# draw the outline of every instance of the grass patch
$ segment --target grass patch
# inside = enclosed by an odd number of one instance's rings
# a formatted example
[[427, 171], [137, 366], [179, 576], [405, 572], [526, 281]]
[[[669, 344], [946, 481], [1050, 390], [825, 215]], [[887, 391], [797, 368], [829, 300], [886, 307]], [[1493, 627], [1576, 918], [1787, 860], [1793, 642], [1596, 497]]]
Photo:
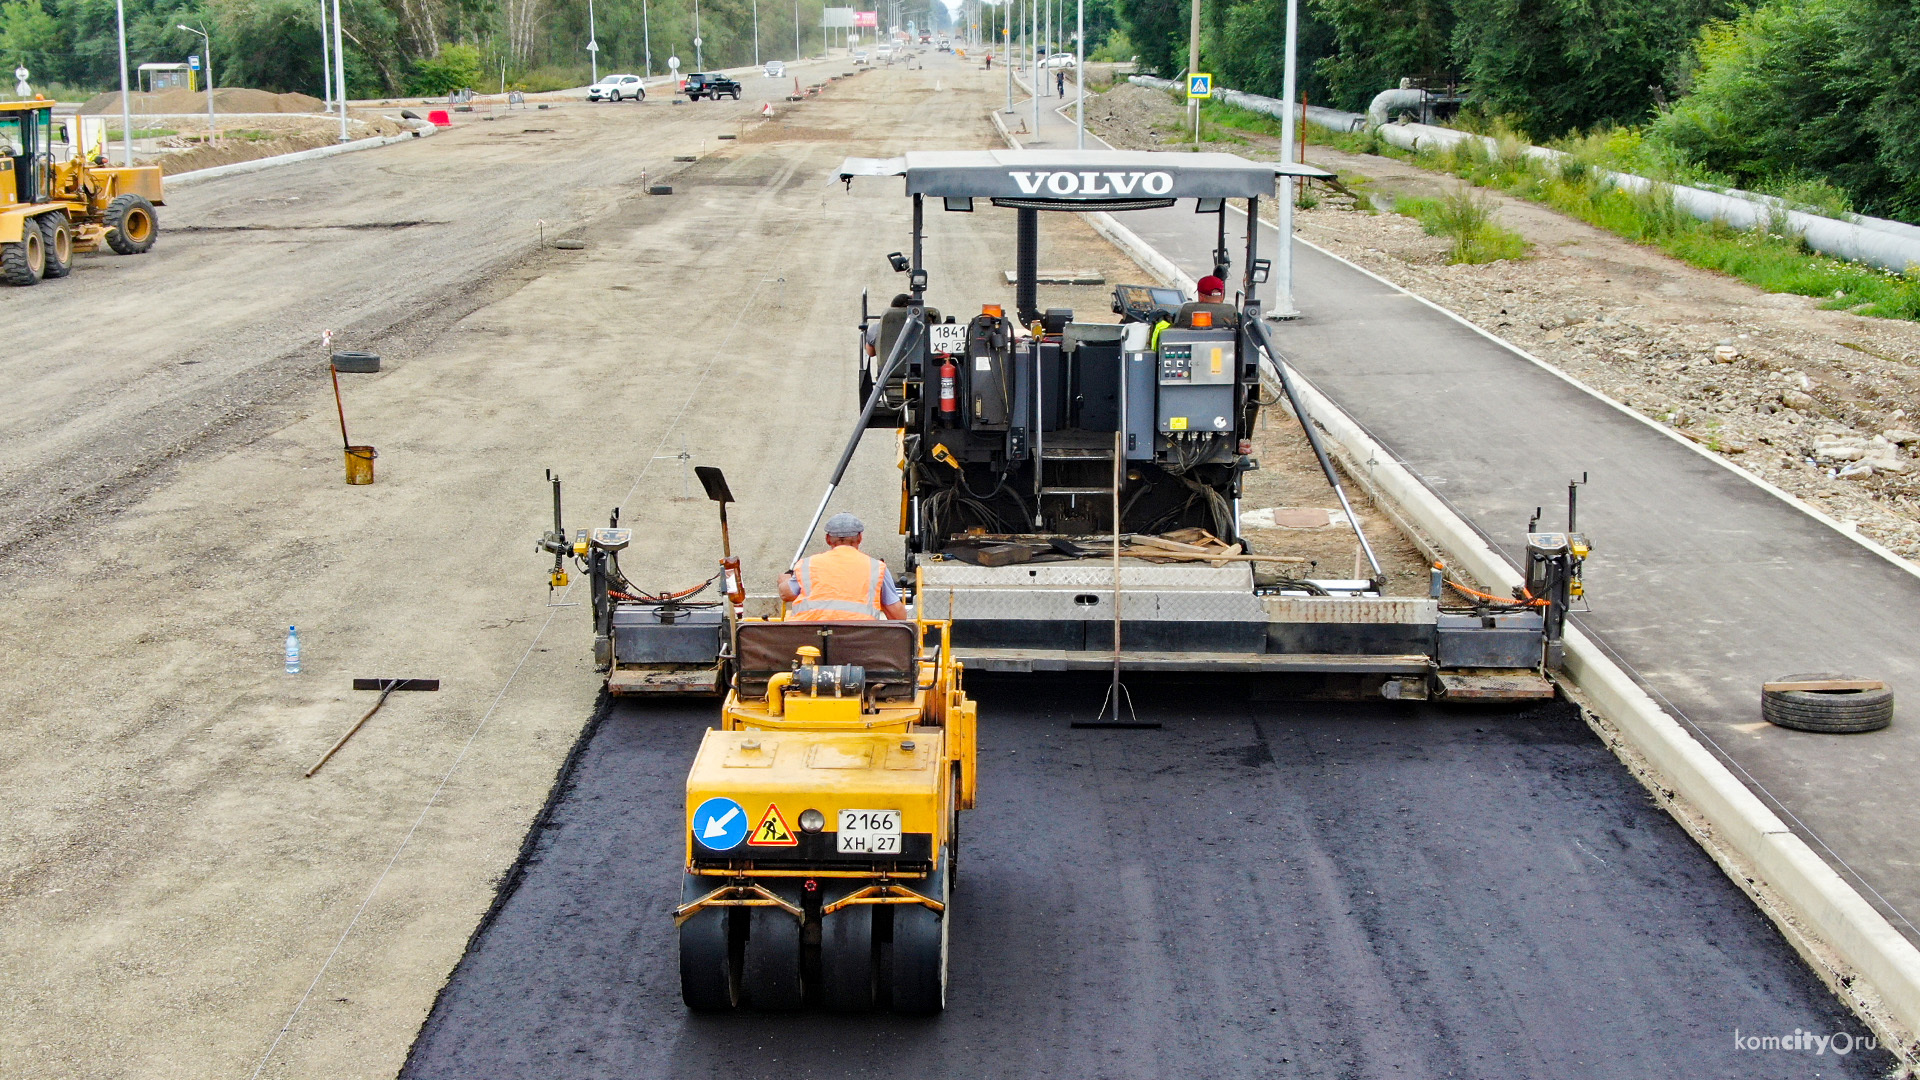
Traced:
[[[1920, 321], [1920, 265], [1897, 273], [1812, 253], [1779, 214], [1765, 229], [1735, 229], [1722, 222], [1703, 222], [1676, 208], [1669, 186], [1659, 182], [1646, 192], [1633, 192], [1614, 186], [1603, 170], [1660, 172], [1631, 132], [1589, 136], [1560, 146], [1571, 155], [1555, 165], [1525, 156], [1517, 138], [1504, 134], [1493, 151], [1478, 140], [1469, 140], [1448, 151], [1412, 153], [1380, 140], [1374, 132], [1346, 134], [1312, 129], [1309, 141], [1352, 153], [1367, 153], [1399, 159], [1425, 169], [1450, 173], [1472, 185], [1536, 201], [1629, 240], [1657, 248], [1692, 265], [1726, 274], [1768, 292], [1820, 297], [1822, 308], [1878, 317]], [[1801, 186], [1796, 205], [1824, 201], [1831, 207], [1840, 207], [1815, 186]]]
[[[175, 129], [161, 128], [136, 128], [133, 132], [133, 138], [138, 139], [158, 138], [173, 136], [180, 133]], [[108, 141], [123, 140], [125, 136], [122, 130], [111, 130], [107, 134]]]
[[1491, 222], [1493, 207], [1486, 195], [1464, 184], [1441, 199], [1406, 197], [1395, 200], [1394, 212], [1419, 220], [1427, 234], [1447, 238], [1451, 244], [1447, 261], [1451, 264], [1481, 264], [1525, 257], [1530, 246], [1518, 233]]
[[230, 139], [239, 139], [251, 142], [264, 141], [280, 137], [273, 133], [256, 129], [233, 129], [224, 132], [224, 137]]

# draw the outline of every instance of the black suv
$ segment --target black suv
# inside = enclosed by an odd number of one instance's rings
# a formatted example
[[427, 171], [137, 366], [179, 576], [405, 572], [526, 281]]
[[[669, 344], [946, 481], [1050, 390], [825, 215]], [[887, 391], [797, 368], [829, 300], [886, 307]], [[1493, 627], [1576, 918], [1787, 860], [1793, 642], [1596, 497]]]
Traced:
[[735, 100], [740, 100], [742, 87], [740, 83], [722, 73], [691, 73], [686, 77], [685, 91], [689, 99], [698, 100], [704, 96], [717, 99], [722, 96], [730, 96]]

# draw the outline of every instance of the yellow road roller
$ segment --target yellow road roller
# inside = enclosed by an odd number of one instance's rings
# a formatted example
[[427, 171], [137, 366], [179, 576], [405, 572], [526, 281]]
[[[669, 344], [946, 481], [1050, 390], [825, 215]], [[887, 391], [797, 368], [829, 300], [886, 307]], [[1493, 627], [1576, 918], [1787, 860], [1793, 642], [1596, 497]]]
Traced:
[[730, 683], [719, 729], [707, 731], [686, 785], [686, 858], [682, 902], [676, 910], [682, 995], [689, 1008], [788, 1010], [812, 1004], [847, 1012], [889, 1007], [900, 1013], [929, 1014], [944, 1009], [950, 893], [955, 873], [958, 813], [974, 806], [977, 709], [961, 687], [962, 668], [952, 656], [949, 622], [931, 620], [798, 622], [740, 619], [734, 624]]

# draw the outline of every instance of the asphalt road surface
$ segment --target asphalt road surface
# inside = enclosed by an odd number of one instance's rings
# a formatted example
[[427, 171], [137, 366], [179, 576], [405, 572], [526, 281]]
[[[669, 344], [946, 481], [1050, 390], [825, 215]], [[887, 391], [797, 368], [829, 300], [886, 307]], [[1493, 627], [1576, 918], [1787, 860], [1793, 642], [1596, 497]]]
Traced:
[[1258, 683], [1160, 683], [1137, 690], [1139, 711], [1161, 730], [1073, 729], [1100, 706], [1098, 683], [1028, 679], [974, 683], [983, 708], [980, 807], [963, 820], [948, 1012], [939, 1017], [688, 1014], [679, 1001], [671, 909], [679, 895], [683, 775], [714, 706], [613, 703], [590, 731], [515, 886], [472, 944], [418, 1039], [403, 1077], [1377, 1077], [1869, 1077], [1889, 1066], [1883, 1053], [1735, 1049], [1751, 1033], [1865, 1034], [1748, 901], [1621, 768], [1567, 705], [1511, 711], [1269, 701]]

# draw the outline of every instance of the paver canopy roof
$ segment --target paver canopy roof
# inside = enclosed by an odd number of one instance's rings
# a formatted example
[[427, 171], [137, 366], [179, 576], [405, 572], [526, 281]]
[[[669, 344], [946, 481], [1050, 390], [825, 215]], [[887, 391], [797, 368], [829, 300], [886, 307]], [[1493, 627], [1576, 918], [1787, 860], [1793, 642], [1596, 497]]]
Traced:
[[1065, 200], [1094, 202], [1148, 198], [1232, 198], [1273, 197], [1277, 175], [1324, 177], [1333, 175], [1311, 166], [1252, 161], [1230, 154], [1100, 150], [913, 151], [897, 158], [847, 158], [838, 171], [843, 181], [856, 176], [905, 176], [907, 193], [931, 196]]

